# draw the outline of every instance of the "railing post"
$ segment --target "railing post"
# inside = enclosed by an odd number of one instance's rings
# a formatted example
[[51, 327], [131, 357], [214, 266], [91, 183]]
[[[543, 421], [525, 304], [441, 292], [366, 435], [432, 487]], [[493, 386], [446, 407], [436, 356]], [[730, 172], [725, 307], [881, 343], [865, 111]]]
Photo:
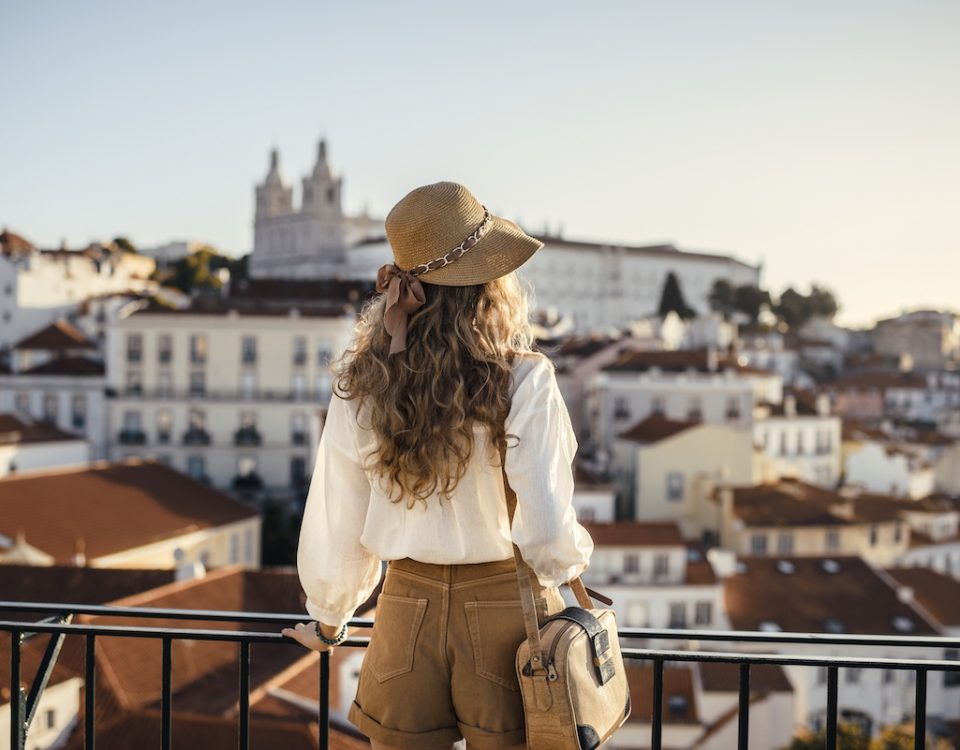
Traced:
[[250, 682], [250, 642], [244, 639], [240, 643], [240, 677], [239, 692], [239, 750], [249, 750], [249, 704]]
[[925, 750], [926, 746], [926, 704], [927, 682], [927, 669], [916, 669], [916, 688], [915, 711], [915, 750]]
[[172, 701], [171, 692], [171, 652], [172, 638], [165, 635], [162, 640], [162, 674], [161, 709], [161, 736], [162, 750], [171, 750], [171, 705]]
[[22, 634], [19, 629], [11, 630], [11, 686], [10, 723], [10, 747], [14, 750], [23, 750], [25, 742], [25, 709], [26, 697], [20, 684], [21, 678], [21, 650]]
[[826, 750], [837, 750], [838, 696], [838, 668], [834, 666], [827, 667], [827, 717]]
[[320, 663], [319, 708], [318, 718], [319, 724], [319, 746], [320, 750], [329, 750], [329, 695], [330, 665], [330, 655], [328, 650], [320, 653]]
[[95, 705], [96, 683], [95, 660], [95, 642], [96, 634], [88, 633], [86, 637], [85, 662], [85, 678], [84, 689], [85, 715], [84, 744], [85, 750], [95, 750]]
[[738, 750], [747, 750], [749, 741], [749, 719], [750, 697], [750, 663], [741, 663], [739, 673], [739, 711], [738, 734]]
[[651, 746], [652, 750], [662, 750], [662, 717], [663, 695], [663, 677], [664, 663], [663, 659], [656, 658], [654, 661], [653, 684], [653, 698], [651, 732]]

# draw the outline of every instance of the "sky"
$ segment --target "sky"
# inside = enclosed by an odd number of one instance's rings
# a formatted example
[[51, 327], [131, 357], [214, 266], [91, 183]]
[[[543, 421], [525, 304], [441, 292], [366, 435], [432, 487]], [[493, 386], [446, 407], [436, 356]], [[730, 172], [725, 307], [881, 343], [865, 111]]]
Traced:
[[0, 6], [0, 91], [0, 224], [43, 246], [80, 246], [124, 234], [143, 247], [175, 239], [200, 239], [234, 255], [251, 250], [254, 186], [266, 173], [270, 148], [279, 148], [284, 178], [296, 184], [313, 166], [318, 138], [326, 136], [331, 164], [344, 176], [345, 209], [383, 215], [412, 187], [439, 180], [461, 181], [490, 208], [534, 231], [561, 229], [566, 238], [633, 244], [672, 242], [682, 249], [728, 254], [762, 266], [762, 285], [773, 292], [819, 284], [834, 290], [841, 304], [839, 322], [855, 326], [919, 307], [960, 308], [960, 2], [949, 0], [605, 2], [317, 2], [218, 0], [155, 3], [6, 0]]

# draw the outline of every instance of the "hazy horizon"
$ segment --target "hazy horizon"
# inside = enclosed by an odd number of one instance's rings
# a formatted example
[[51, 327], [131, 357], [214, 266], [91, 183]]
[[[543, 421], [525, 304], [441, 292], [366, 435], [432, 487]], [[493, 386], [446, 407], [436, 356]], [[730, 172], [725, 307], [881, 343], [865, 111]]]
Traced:
[[196, 238], [237, 256], [252, 249], [253, 185], [265, 176], [270, 148], [280, 149], [283, 177], [294, 185], [312, 166], [319, 137], [328, 138], [330, 162], [345, 178], [345, 209], [383, 215], [409, 188], [444, 178], [461, 181], [493, 209], [537, 232], [562, 225], [565, 238], [638, 245], [670, 242], [684, 250], [723, 253], [763, 267], [762, 284], [774, 293], [818, 283], [834, 291], [841, 303], [840, 323], [860, 325], [912, 308], [957, 309], [954, 279], [960, 274], [960, 4], [931, 0], [905, 5], [886, 0], [780, 6], [757, 2], [605, 5], [488, 2], [478, 8], [426, 2], [409, 7], [384, 2], [335, 8], [297, 2], [258, 3], [217, 1], [197, 7], [182, 1], [147, 7], [114, 2], [5, 3], [0, 12], [6, 33], [0, 59], [6, 73], [6, 115], [0, 125], [0, 223], [43, 246], [78, 246], [124, 234], [139, 246]]

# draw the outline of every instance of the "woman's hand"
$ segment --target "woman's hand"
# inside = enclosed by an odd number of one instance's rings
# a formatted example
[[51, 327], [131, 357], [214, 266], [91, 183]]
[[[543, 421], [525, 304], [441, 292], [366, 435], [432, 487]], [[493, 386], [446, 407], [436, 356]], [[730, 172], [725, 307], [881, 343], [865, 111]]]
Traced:
[[[332, 651], [334, 647], [321, 641], [316, 633], [314, 623], [311, 621], [307, 623], [299, 623], [293, 628], [284, 628], [280, 631], [282, 635], [289, 637], [297, 641], [306, 648], [320, 652]], [[340, 629], [335, 627], [319, 623], [320, 631], [327, 639], [335, 639]]]

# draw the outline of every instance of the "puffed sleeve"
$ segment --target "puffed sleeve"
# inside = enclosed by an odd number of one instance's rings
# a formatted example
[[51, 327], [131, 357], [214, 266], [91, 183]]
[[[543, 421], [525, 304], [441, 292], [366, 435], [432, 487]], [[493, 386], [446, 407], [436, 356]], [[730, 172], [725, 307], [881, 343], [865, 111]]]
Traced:
[[544, 586], [558, 586], [581, 574], [587, 567], [594, 544], [588, 532], [577, 520], [572, 500], [574, 488], [573, 461], [578, 445], [556, 378], [553, 363], [541, 355], [517, 387], [506, 422], [506, 433], [519, 437], [519, 443], [508, 437], [505, 467], [508, 480], [518, 499], [512, 526], [512, 536], [524, 559]]
[[311, 618], [324, 624], [339, 627], [348, 621], [358, 606], [370, 596], [382, 576], [380, 560], [359, 543], [372, 490], [361, 464], [354, 426], [355, 419], [346, 401], [334, 392], [319, 443], [315, 466], [309, 487], [300, 531], [297, 556], [298, 576], [307, 596], [306, 609]]

